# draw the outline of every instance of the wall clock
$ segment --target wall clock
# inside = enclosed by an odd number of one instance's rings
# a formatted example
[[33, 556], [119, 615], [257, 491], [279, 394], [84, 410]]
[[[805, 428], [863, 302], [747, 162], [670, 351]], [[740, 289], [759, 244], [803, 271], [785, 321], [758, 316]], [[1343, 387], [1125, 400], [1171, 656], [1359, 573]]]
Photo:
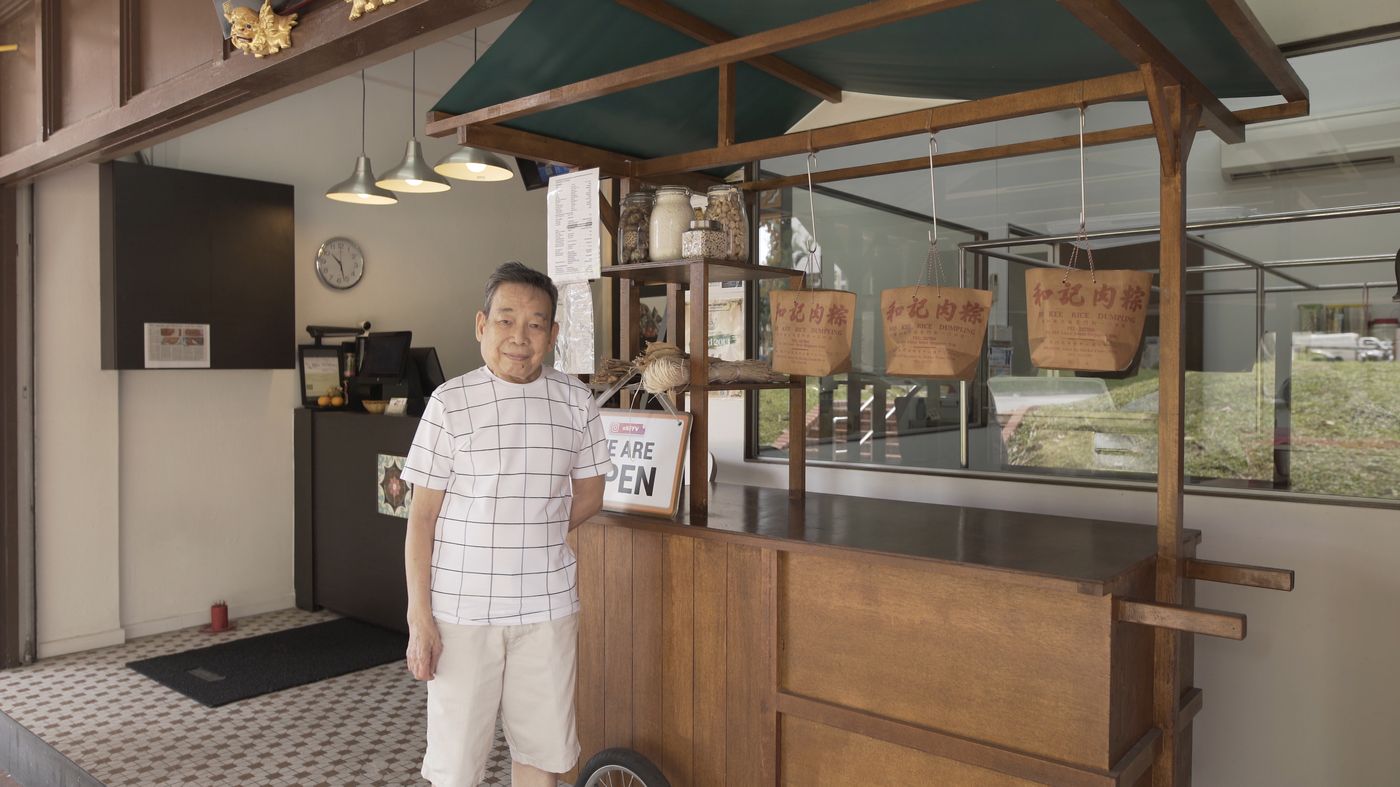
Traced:
[[334, 237], [324, 242], [316, 252], [315, 267], [318, 276], [326, 285], [335, 289], [346, 290], [358, 284], [364, 273], [364, 258], [362, 250], [354, 241], [343, 237]]

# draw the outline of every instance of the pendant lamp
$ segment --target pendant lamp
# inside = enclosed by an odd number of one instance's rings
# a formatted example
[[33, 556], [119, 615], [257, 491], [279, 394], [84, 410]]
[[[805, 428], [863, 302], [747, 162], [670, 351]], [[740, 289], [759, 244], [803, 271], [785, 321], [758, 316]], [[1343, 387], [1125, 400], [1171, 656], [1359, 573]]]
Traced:
[[[436, 173], [449, 178], [472, 181], [503, 181], [512, 179], [514, 174], [509, 165], [503, 158], [495, 154], [464, 145], [443, 159], [433, 168]], [[477, 34], [474, 29], [473, 36], [474, 51], [473, 66], [477, 60]]]
[[416, 137], [416, 50], [412, 54], [411, 103], [411, 137], [404, 157], [398, 166], [386, 173], [377, 181], [376, 185], [394, 192], [415, 193], [434, 193], [450, 190], [451, 186], [445, 178], [433, 171], [423, 159], [422, 147]]
[[362, 140], [361, 153], [356, 162], [354, 170], [349, 178], [327, 190], [326, 195], [329, 199], [357, 204], [372, 205], [386, 205], [398, 203], [397, 197], [391, 192], [377, 186], [369, 158], [365, 154], [365, 114], [366, 94], [365, 79], [363, 69], [361, 73], [362, 87], [362, 117], [361, 122]]

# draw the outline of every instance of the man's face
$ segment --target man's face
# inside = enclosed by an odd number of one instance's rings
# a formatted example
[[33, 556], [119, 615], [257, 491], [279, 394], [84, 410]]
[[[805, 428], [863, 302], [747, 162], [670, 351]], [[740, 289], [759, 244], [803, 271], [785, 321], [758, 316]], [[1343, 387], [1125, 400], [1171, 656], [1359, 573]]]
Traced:
[[490, 314], [479, 311], [476, 318], [476, 337], [479, 341], [483, 359], [492, 372], [508, 382], [523, 383], [532, 381], [539, 375], [544, 357], [554, 343], [559, 328], [550, 309], [550, 300], [547, 294], [531, 286], [515, 283], [506, 283], [498, 286], [490, 305]]

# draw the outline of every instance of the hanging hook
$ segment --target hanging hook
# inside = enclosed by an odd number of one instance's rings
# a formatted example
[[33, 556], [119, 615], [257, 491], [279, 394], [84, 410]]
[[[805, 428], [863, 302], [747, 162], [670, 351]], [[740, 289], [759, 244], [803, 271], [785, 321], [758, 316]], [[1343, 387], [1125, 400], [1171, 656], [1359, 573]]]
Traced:
[[813, 169], [817, 159], [816, 152], [808, 152], [806, 160], [807, 187], [809, 198], [809, 206], [810, 218], [809, 237], [807, 248], [809, 255], [815, 255], [818, 247], [817, 238], [814, 199], [814, 192], [812, 178]]
[[928, 235], [929, 245], [924, 274], [924, 281], [935, 286], [939, 286], [942, 280], [940, 255], [938, 247], [938, 232], [936, 203], [935, 158], [938, 148], [935, 134], [930, 130], [928, 140], [928, 154], [931, 200], [931, 214], [932, 222]]

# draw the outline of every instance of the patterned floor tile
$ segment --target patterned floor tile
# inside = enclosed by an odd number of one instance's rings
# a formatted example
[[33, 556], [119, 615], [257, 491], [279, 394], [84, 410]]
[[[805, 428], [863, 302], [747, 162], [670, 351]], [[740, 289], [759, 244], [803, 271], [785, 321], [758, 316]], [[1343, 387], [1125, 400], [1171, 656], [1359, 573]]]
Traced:
[[[303, 787], [341, 785], [398, 787], [428, 785], [418, 774], [426, 732], [426, 688], [396, 663], [210, 709], [124, 667], [128, 662], [335, 619], [330, 612], [309, 613], [293, 609], [240, 619], [235, 631], [211, 635], [194, 628], [132, 640], [122, 645], [44, 660], [29, 666], [0, 671], [0, 709], [110, 787], [173, 785], [196, 787]], [[498, 726], [484, 785], [510, 785], [510, 753]]]

